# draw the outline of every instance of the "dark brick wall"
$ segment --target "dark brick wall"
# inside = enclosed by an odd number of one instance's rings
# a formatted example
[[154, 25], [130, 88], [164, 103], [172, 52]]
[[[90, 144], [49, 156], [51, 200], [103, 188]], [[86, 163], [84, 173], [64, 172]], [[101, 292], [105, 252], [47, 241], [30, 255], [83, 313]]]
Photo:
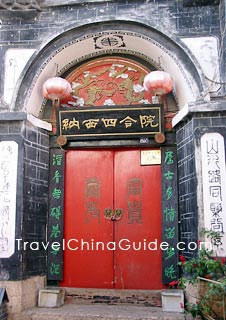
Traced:
[[[24, 204], [23, 227], [23, 241], [33, 242], [32, 248], [23, 249], [23, 277], [27, 276], [45, 274], [46, 268], [46, 259], [47, 253], [41, 245], [41, 242], [46, 242], [46, 229], [48, 206], [48, 178], [49, 156], [49, 136], [45, 131], [34, 127], [27, 123], [24, 130]], [[37, 248], [39, 250], [31, 250]]]
[[[0, 121], [0, 140], [14, 140], [18, 143], [19, 147], [18, 176], [17, 184], [16, 225], [16, 230], [15, 239], [22, 239], [22, 245], [25, 241], [30, 242], [46, 242], [46, 228], [48, 208], [48, 186], [49, 146], [49, 135], [44, 130], [34, 127], [25, 120], [19, 121]], [[13, 256], [7, 259], [0, 259], [0, 280], [19, 280], [34, 275], [38, 275], [45, 274], [46, 270], [46, 259], [47, 253], [44, 249], [36, 250], [30, 250], [28, 246], [24, 251], [23, 246], [18, 250], [18, 242], [16, 242], [15, 253]], [[37, 248], [34, 244], [33, 249]]]
[[221, 5], [219, 6], [220, 20], [220, 51], [222, 63], [222, 79], [224, 82], [224, 87], [226, 91], [226, 39], [225, 28], [226, 10], [226, 1], [221, 1]]
[[[177, 130], [176, 134], [178, 158], [178, 172], [179, 194], [179, 204], [180, 220], [181, 222], [180, 227], [181, 235], [180, 240], [188, 244], [188, 242], [197, 242], [199, 238], [199, 234], [198, 225], [200, 225], [198, 214], [198, 205], [197, 203], [201, 196], [197, 190], [197, 179], [200, 174], [200, 168], [196, 168], [195, 149], [200, 146], [200, 139], [203, 128], [205, 132], [212, 131], [216, 132], [223, 128], [226, 129], [226, 115], [224, 111], [220, 112], [214, 112], [198, 113], [191, 115], [190, 119], [185, 122], [187, 123], [181, 123]], [[194, 255], [194, 251], [185, 250], [182, 254], [186, 257], [189, 258]]]
[[169, 34], [175, 34], [180, 36], [212, 34], [218, 35], [219, 31], [219, 11], [217, 5], [189, 7], [183, 6], [183, 1], [179, 0], [155, 0], [154, 2], [140, 1], [121, 1], [106, 2], [102, 3], [93, 1], [93, 3], [47, 7], [43, 7], [41, 11], [29, 10], [31, 11], [11, 11], [1, 10], [0, 13], [2, 24], [1, 23], [0, 39], [2, 44], [10, 45], [11, 44], [24, 44], [37, 46], [41, 42], [49, 37], [62, 32], [64, 28], [70, 27], [72, 25], [81, 25], [99, 20], [114, 19], [123, 19], [134, 21], [143, 21], [144, 24], [150, 25]]
[[[198, 220], [197, 207], [196, 173], [195, 168], [195, 153], [194, 130], [194, 123], [192, 119], [185, 124], [179, 128], [176, 134], [177, 145], [178, 161], [178, 173], [179, 195], [179, 210], [180, 216], [179, 218], [181, 222], [180, 227], [180, 240], [186, 243], [185, 247], [187, 248], [189, 242], [197, 242], [198, 236], [198, 229], [197, 224]], [[193, 253], [186, 250], [180, 254], [190, 258]]]
[[[16, 221], [15, 238], [19, 240], [22, 236], [22, 231], [21, 224], [22, 226], [23, 206], [23, 138], [21, 133], [23, 126], [23, 120], [15, 120], [10, 122], [6, 121], [0, 121], [0, 140], [15, 140], [18, 144], [18, 157], [17, 180], [17, 191], [16, 214]], [[21, 253], [15, 248], [15, 253], [11, 257], [7, 259], [0, 259], [0, 280], [7, 280], [20, 279], [22, 276], [22, 267], [21, 263], [22, 257]]]

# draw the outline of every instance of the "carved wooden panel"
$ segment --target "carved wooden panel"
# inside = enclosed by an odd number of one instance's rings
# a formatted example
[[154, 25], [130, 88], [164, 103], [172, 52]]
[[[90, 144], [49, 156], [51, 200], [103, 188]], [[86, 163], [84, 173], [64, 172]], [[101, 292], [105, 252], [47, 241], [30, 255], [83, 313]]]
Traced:
[[102, 58], [91, 62], [75, 69], [66, 79], [72, 84], [73, 91], [72, 100], [67, 103], [73, 106], [95, 106], [145, 104], [152, 104], [151, 95], [150, 93], [144, 91], [143, 82], [144, 77], [149, 71], [148, 69], [141, 65], [130, 60], [117, 57], [112, 58]]

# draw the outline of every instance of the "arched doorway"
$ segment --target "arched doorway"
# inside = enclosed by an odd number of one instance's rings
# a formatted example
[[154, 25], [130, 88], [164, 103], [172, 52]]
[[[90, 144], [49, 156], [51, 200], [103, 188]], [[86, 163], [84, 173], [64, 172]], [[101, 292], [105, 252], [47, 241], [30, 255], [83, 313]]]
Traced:
[[[135, 289], [161, 289], [163, 285], [161, 277], [162, 261], [161, 250], [155, 246], [161, 243], [162, 226], [161, 211], [161, 164], [143, 165], [141, 161], [141, 155], [145, 148], [106, 148], [90, 149], [79, 148], [67, 150], [65, 160], [65, 185], [64, 238], [66, 243], [70, 243], [70, 247], [64, 251], [64, 266], [62, 286], [69, 287]], [[135, 60], [120, 55], [111, 57], [103, 57], [89, 61], [76, 68], [65, 77], [71, 83], [73, 90], [72, 96], [66, 104], [70, 106], [87, 108], [101, 106], [111, 109], [120, 106], [126, 110], [129, 105], [138, 105], [143, 108], [152, 104], [152, 96], [143, 89], [143, 78], [151, 69]], [[99, 119], [98, 112], [94, 119], [84, 122], [88, 130], [100, 121], [106, 121], [105, 126], [115, 126], [114, 122], [121, 119]], [[128, 115], [123, 118], [125, 127], [129, 127], [138, 122]], [[147, 149], [159, 153], [160, 149], [155, 147]], [[166, 96], [163, 101], [167, 110], [167, 101]]]
[[91, 59], [105, 55], [124, 54], [129, 55], [153, 66], [157, 69], [161, 69], [171, 74], [175, 83], [175, 96], [179, 109], [183, 108], [186, 104], [202, 100], [209, 100], [208, 88], [205, 78], [199, 65], [196, 60], [186, 52], [186, 50], [182, 43], [177, 39], [172, 39], [152, 27], [135, 22], [117, 21], [103, 21], [97, 23], [89, 24], [78, 27], [72, 27], [53, 39], [43, 46], [34, 54], [24, 70], [23, 73], [18, 81], [11, 106], [12, 110], [25, 110], [36, 117], [42, 118], [42, 112], [45, 107], [46, 102], [42, 96], [42, 86], [45, 80], [56, 75], [62, 76], [72, 67]]

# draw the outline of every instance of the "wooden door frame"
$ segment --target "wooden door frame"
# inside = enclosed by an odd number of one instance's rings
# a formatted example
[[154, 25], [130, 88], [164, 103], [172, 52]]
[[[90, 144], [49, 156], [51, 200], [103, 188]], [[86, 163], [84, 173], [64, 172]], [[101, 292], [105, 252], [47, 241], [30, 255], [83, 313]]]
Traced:
[[[162, 144], [157, 144], [153, 138], [145, 142], [137, 139], [106, 140], [96, 141], [71, 141], [63, 148], [58, 146], [55, 136], [50, 137], [50, 171], [49, 204], [48, 237], [49, 245], [48, 252], [47, 275], [47, 279], [50, 284], [57, 284], [63, 278], [63, 251], [61, 250], [58, 255], [54, 256], [51, 252], [51, 244], [55, 241], [63, 242], [63, 226], [64, 204], [64, 198], [59, 198], [56, 205], [56, 199], [53, 199], [52, 193], [55, 186], [51, 182], [53, 179], [53, 174], [54, 170], [51, 157], [56, 153], [62, 156], [62, 162], [61, 169], [62, 175], [64, 175], [65, 157], [65, 151], [72, 149], [87, 149], [104, 148], [117, 149], [129, 147], [146, 148], [160, 148], [162, 153], [162, 222], [162, 241], [167, 240], [170, 246], [175, 244], [178, 240], [178, 192], [177, 169], [177, 165], [176, 154], [177, 150], [175, 141], [176, 137], [175, 132], [166, 132], [166, 141]], [[162, 251], [162, 275], [163, 283], [166, 284], [179, 277], [178, 260], [178, 253], [175, 252], [174, 256], [169, 257], [167, 251]], [[61, 206], [61, 215], [58, 224], [60, 228], [60, 235], [57, 240], [51, 238], [52, 230], [53, 226], [56, 222], [51, 214], [51, 210], [53, 206]], [[166, 152], [173, 152], [175, 158], [171, 167], [165, 163]], [[166, 217], [166, 211], [173, 206], [175, 210], [174, 215], [174, 221], [169, 221], [168, 217]], [[167, 239], [165, 230], [169, 228], [174, 228], [175, 233], [174, 239]], [[175, 193], [172, 202], [167, 197], [166, 192], [167, 188], [173, 188]], [[171, 181], [166, 178], [169, 169], [173, 171], [174, 177], [172, 186], [170, 185]], [[61, 194], [63, 194], [64, 186], [64, 178], [61, 183]], [[53, 275], [54, 267], [56, 268]]]

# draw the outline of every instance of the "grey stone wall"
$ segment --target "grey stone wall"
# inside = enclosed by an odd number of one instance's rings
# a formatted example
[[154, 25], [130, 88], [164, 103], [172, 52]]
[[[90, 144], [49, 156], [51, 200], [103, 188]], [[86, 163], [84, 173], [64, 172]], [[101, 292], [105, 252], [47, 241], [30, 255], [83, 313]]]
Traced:
[[[193, 242], [197, 243], [200, 238], [203, 225], [202, 218], [203, 220], [202, 203], [202, 192], [200, 188], [198, 188], [198, 184], [201, 178], [201, 159], [196, 159], [201, 155], [196, 153], [197, 148], [200, 148], [200, 139], [202, 132], [217, 132], [220, 130], [226, 130], [226, 112], [223, 110], [219, 112], [214, 111], [210, 112], [202, 112], [190, 114], [187, 119], [178, 126], [176, 135], [178, 158], [178, 172], [179, 194], [180, 229], [180, 240], [186, 243], [186, 250], [180, 253], [189, 258], [194, 255], [194, 250], [187, 250], [188, 242]], [[219, 103], [219, 109], [223, 106]], [[201, 201], [201, 205], [199, 209], [199, 201]]]
[[226, 39], [225, 28], [226, 10], [226, 0], [222, 0], [219, 8], [220, 20], [220, 51], [222, 62], [222, 79], [224, 83], [224, 87], [226, 91]]
[[46, 243], [46, 230], [48, 207], [48, 179], [49, 175], [48, 171], [49, 165], [49, 138], [48, 133], [43, 130], [34, 127], [28, 123], [26, 123], [23, 134], [24, 136], [24, 194], [23, 198], [24, 202], [23, 229], [24, 241], [34, 244], [23, 251], [24, 259], [23, 272], [23, 276], [29, 276], [45, 274], [46, 268], [46, 259], [47, 253], [44, 248], [40, 245], [41, 242]]
[[[26, 117], [24, 113], [17, 113], [17, 115], [13, 117], [10, 116], [9, 113], [0, 114], [0, 141], [9, 140], [15, 140], [18, 144], [18, 156], [17, 179], [17, 188], [16, 217], [16, 221], [15, 238], [17, 239], [22, 237], [22, 229], [23, 203], [23, 139], [21, 133], [24, 121]], [[18, 279], [22, 277], [22, 266], [20, 262], [22, 261], [22, 257], [21, 253], [16, 250], [15, 252], [10, 258], [6, 259], [0, 259], [0, 281], [3, 280]], [[12, 121], [8, 121], [10, 117]]]
[[218, 5], [188, 7], [183, 5], [183, 1], [179, 0], [165, 0], [145, 1], [121, 1], [117, 1], [105, 2], [79, 3], [72, 5], [46, 6], [41, 7], [41, 11], [33, 10], [24, 11], [12, 10], [0, 10], [1, 26], [1, 43], [9, 46], [12, 44], [24, 44], [35, 47], [40, 43], [60, 33], [66, 28], [77, 25], [81, 25], [98, 21], [119, 19], [138, 21], [151, 26], [168, 34], [174, 34], [179, 36], [198, 35], [219, 35], [219, 14]]
[[[25, 113], [1, 114], [0, 120], [0, 140], [15, 140], [19, 146], [18, 171], [17, 183], [16, 226], [15, 238], [23, 240], [16, 243], [15, 252], [9, 259], [0, 259], [0, 280], [17, 280], [29, 277], [29, 276], [45, 274], [46, 268], [46, 257], [47, 253], [44, 249], [36, 250], [31, 250], [36, 248], [36, 244], [31, 248], [27, 247], [24, 249], [23, 244], [25, 241], [30, 242], [46, 242], [46, 228], [48, 208], [48, 186], [49, 146], [49, 136], [45, 131], [34, 127], [27, 121]], [[22, 245], [20, 248], [19, 243]]]
[[177, 144], [178, 162], [178, 175], [179, 193], [179, 197], [180, 229], [180, 241], [185, 242], [186, 251], [180, 253], [189, 258], [194, 254], [187, 249], [188, 243], [193, 241], [197, 242], [198, 236], [198, 229], [197, 225], [198, 221], [197, 206], [197, 189], [196, 180], [195, 157], [195, 152], [194, 129], [194, 123], [193, 118], [185, 123], [177, 130], [176, 137]]

